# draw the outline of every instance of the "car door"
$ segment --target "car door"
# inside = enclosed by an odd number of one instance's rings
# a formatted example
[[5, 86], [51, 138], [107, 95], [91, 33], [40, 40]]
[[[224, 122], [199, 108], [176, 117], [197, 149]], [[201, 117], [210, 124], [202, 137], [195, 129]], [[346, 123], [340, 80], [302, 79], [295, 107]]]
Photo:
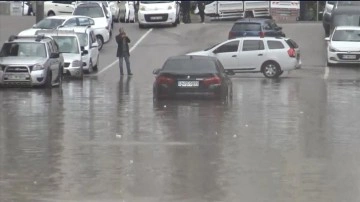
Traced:
[[215, 56], [221, 62], [225, 69], [238, 69], [238, 62], [239, 40], [235, 40], [228, 42], [221, 45], [212, 50], [213, 56]]
[[[56, 79], [58, 74], [59, 74], [59, 60], [56, 58], [51, 58], [49, 59], [50, 61], [50, 69], [52, 76], [52, 80], [55, 80]], [[47, 44], [47, 48], [49, 52], [49, 57], [50, 57], [52, 53], [56, 53], [56, 50], [55, 52], [54, 47], [52, 43], [51, 42], [49, 43], [45, 43]]]
[[89, 40], [88, 39], [89, 43], [89, 49], [90, 53], [89, 53], [92, 59], [94, 65], [98, 63], [98, 59], [99, 53], [97, 40], [95, 35], [93, 31], [90, 31]]
[[239, 58], [239, 65], [242, 69], [251, 70], [260, 70], [261, 65], [265, 62], [266, 58], [266, 53], [263, 40], [253, 39], [243, 39], [242, 48], [238, 58]]

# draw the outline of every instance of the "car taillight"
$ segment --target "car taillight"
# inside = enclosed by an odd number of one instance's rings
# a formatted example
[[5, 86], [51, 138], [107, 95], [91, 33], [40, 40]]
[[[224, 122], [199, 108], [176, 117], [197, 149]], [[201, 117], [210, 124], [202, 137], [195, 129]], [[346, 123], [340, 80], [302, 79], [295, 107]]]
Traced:
[[156, 83], [162, 85], [160, 84], [172, 85], [175, 81], [175, 80], [169, 77], [163, 76], [159, 76], [158, 78], [157, 76]]
[[204, 79], [203, 81], [204, 85], [208, 86], [211, 85], [221, 84], [221, 80], [218, 76], [214, 76], [214, 77]]
[[259, 35], [262, 39], [263, 38], [265, 37], [265, 33], [264, 32], [260, 32]]
[[294, 48], [290, 48], [287, 52], [288, 52], [289, 57], [296, 57], [296, 52]]
[[229, 32], [228, 39], [231, 39], [235, 37], [234, 33], [233, 32]]

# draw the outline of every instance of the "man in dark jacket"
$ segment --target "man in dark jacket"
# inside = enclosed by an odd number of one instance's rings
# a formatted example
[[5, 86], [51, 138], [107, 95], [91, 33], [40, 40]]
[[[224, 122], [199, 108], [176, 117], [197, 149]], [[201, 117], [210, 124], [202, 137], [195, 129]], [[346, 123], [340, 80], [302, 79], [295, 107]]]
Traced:
[[205, 13], [204, 14], [205, 6], [205, 2], [201, 1], [198, 1], [198, 6], [199, 14], [201, 18], [201, 22], [204, 23]]
[[125, 32], [123, 28], [120, 28], [119, 31], [119, 35], [116, 36], [116, 41], [118, 45], [117, 52], [117, 57], [119, 57], [119, 62], [120, 74], [122, 77], [123, 73], [123, 58], [125, 61], [128, 75], [132, 75], [130, 67], [130, 63], [129, 59], [130, 55], [129, 47], [128, 43], [130, 43], [130, 39], [127, 37]]

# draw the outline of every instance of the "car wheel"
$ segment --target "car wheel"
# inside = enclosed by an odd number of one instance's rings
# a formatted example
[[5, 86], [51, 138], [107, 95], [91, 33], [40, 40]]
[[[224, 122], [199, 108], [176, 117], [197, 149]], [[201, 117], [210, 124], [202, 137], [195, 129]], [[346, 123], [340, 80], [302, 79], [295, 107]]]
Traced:
[[47, 75], [45, 79], [46, 79], [44, 85], [45, 88], [52, 88], [52, 75], [50, 71], [48, 71]]
[[280, 67], [277, 63], [272, 61], [269, 61], [264, 63], [261, 69], [262, 69], [262, 72], [265, 77], [270, 78], [278, 78], [280, 75], [281, 71], [282, 71]]
[[55, 16], [55, 13], [53, 11], [49, 11], [47, 15], [48, 16]]
[[101, 35], [97, 35], [96, 38], [97, 38], [98, 46], [98, 50], [100, 51], [102, 49], [104, 41], [102, 36]]

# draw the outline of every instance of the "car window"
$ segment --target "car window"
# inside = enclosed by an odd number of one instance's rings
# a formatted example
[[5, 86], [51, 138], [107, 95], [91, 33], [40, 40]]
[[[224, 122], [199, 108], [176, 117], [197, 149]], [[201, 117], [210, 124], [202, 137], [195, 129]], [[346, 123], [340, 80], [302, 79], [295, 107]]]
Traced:
[[77, 19], [79, 20], [79, 26], [86, 26], [90, 25], [90, 21], [89, 18], [81, 17]]
[[272, 30], [272, 28], [269, 22], [265, 22], [263, 26], [264, 30]]
[[235, 23], [233, 26], [231, 31], [235, 32], [246, 31], [261, 31], [261, 24], [259, 23]]
[[36, 27], [34, 28], [45, 29], [52, 29], [56, 28], [61, 25], [62, 25], [65, 20], [63, 19], [51, 19], [47, 18], [42, 20], [34, 26]]
[[332, 37], [332, 41], [348, 41], [359, 42], [360, 40], [360, 30], [336, 30], [333, 35]]
[[79, 39], [80, 45], [81, 46], [85, 47], [88, 46], [88, 35], [85, 33], [76, 33]]
[[170, 59], [166, 61], [163, 67], [162, 72], [175, 73], [179, 73], [190, 74], [195, 73], [193, 74], [212, 73], [218, 73], [214, 60], [206, 59], [189, 59], [187, 58], [183, 59], [179, 58], [181, 59]]
[[53, 47], [51, 43], [46, 43], [49, 51], [49, 53], [51, 53], [55, 52]]
[[15, 42], [11, 42], [13, 43], [5, 43], [2, 48], [0, 52], [0, 57], [18, 56], [25, 57], [40, 57], [45, 58], [47, 57], [45, 45], [44, 43], [24, 42], [19, 43]]
[[270, 21], [269, 23], [272, 29], [275, 29], [277, 26], [278, 28], [278, 26], [275, 21]]
[[290, 48], [299, 48], [298, 44], [293, 40], [292, 39], [288, 39], [286, 40], [285, 40], [287, 44], [288, 44]]
[[62, 53], [73, 53], [77, 54], [79, 53], [79, 49], [78, 42], [76, 38], [77, 37], [71, 36], [52, 36], [56, 42], [57, 42], [59, 47], [59, 51]]
[[99, 18], [104, 17], [104, 13], [102, 7], [98, 6], [78, 6], [74, 11], [73, 15], [78, 15], [87, 16], [93, 18]]
[[77, 26], [76, 18], [72, 18], [68, 20], [64, 23], [64, 26]]
[[360, 15], [358, 14], [338, 14], [340, 15], [335, 15], [334, 18], [333, 23], [333, 27], [340, 26], [360, 26]]
[[268, 48], [271, 49], [283, 49], [285, 48], [281, 41], [276, 41], [271, 40], [267, 41]]
[[108, 16], [108, 11], [106, 7], [105, 8], [104, 4], [102, 4], [103, 9], [106, 16]]
[[244, 40], [243, 47], [243, 51], [249, 51], [260, 50], [264, 50], [264, 45], [262, 40]]
[[224, 44], [217, 48], [216, 49], [217, 53], [235, 52], [238, 52], [239, 40], [234, 40], [236, 41], [232, 41]]

